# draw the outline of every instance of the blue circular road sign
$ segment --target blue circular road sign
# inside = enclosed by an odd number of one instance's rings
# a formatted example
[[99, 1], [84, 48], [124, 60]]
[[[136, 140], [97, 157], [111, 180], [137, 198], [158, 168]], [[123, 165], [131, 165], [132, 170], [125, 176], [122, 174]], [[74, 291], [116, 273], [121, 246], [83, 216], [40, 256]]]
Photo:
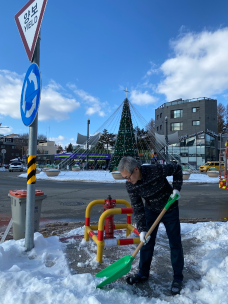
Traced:
[[41, 91], [41, 80], [39, 68], [34, 62], [29, 68], [25, 76], [24, 82], [23, 84], [21, 96], [20, 107], [21, 115], [23, 123], [27, 126], [31, 125], [35, 119], [38, 111], [40, 101]]

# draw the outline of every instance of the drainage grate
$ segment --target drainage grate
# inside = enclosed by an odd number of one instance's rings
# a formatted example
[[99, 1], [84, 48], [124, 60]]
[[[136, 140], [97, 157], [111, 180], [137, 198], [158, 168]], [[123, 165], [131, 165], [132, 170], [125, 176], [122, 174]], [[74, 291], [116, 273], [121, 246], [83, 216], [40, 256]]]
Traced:
[[60, 205], [71, 206], [76, 206], [85, 205], [85, 203], [81, 202], [60, 202]]

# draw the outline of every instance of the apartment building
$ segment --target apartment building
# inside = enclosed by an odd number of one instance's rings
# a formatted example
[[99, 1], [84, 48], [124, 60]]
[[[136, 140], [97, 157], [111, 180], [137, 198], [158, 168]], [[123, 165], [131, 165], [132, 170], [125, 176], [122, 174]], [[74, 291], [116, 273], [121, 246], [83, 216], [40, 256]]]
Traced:
[[169, 135], [178, 132], [179, 142], [169, 146], [169, 153], [179, 155], [182, 163], [189, 163], [197, 167], [198, 167], [207, 161], [218, 159], [217, 140], [217, 100], [209, 98], [203, 97], [204, 98], [188, 99], [184, 100], [180, 99], [165, 103], [155, 110], [155, 129], [158, 134], [163, 135]]

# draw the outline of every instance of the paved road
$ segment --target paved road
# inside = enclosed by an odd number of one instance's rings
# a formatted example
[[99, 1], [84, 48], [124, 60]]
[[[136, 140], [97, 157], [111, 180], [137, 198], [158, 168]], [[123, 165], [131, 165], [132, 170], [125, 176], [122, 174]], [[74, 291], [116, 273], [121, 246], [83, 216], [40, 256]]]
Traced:
[[[55, 219], [70, 219], [74, 221], [83, 221], [87, 204], [94, 199], [105, 199], [109, 194], [114, 198], [120, 198], [129, 200], [124, 184], [91, 183], [75, 182], [65, 182], [43, 181], [37, 180], [36, 189], [43, 190], [48, 197], [43, 201], [41, 218], [57, 220]], [[180, 217], [185, 218], [201, 218], [220, 219], [228, 216], [228, 190], [223, 190], [218, 188], [218, 184], [203, 184], [199, 185], [195, 184], [187, 184], [182, 186], [180, 205]], [[4, 172], [0, 171], [0, 218], [11, 216], [10, 201], [8, 194], [9, 190], [26, 189], [26, 179], [18, 177], [19, 172]], [[102, 211], [102, 207], [97, 205], [93, 210], [91, 219], [97, 221]], [[124, 218], [118, 217], [119, 220]]]

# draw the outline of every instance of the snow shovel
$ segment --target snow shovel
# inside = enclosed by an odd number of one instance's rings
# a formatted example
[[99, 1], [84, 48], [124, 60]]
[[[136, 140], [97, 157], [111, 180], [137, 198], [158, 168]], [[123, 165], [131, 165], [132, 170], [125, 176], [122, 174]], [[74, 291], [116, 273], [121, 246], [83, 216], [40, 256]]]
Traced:
[[[132, 262], [134, 261], [135, 257], [140, 250], [144, 244], [144, 242], [140, 242], [136, 249], [132, 255], [127, 255], [120, 259], [98, 273], [97, 272], [96, 277], [106, 277], [106, 279], [96, 286], [96, 288], [100, 288], [118, 279], [128, 273], [131, 269]], [[176, 194], [174, 198], [169, 197], [168, 201], [164, 208], [145, 236], [145, 240], [151, 234], [160, 221], [163, 216], [172, 204], [177, 200], [179, 196]]]

